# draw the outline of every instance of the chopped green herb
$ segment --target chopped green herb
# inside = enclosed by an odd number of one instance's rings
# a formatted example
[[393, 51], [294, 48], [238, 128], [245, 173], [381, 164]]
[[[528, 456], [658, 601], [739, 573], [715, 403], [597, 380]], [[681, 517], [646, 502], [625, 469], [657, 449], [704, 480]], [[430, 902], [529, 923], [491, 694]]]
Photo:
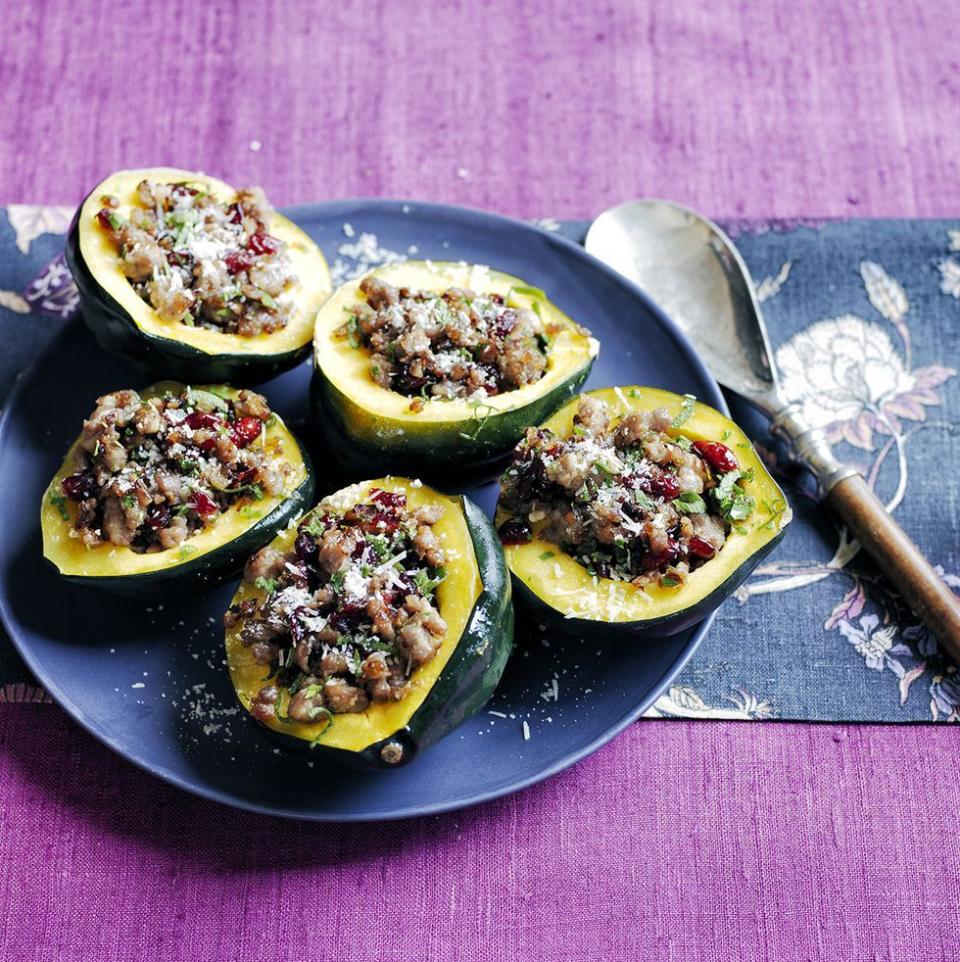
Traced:
[[418, 589], [426, 596], [431, 595], [435, 588], [440, 585], [446, 576], [446, 570], [442, 567], [436, 569], [438, 575], [432, 579], [426, 569], [419, 569], [412, 573], [411, 577]]
[[633, 491], [634, 502], [643, 510], [653, 510], [653, 503], [646, 493], [638, 488]]
[[334, 722], [334, 718], [331, 712], [327, 708], [322, 708], [321, 713], [327, 717], [327, 724], [317, 737], [309, 743], [311, 749], [316, 747], [320, 744], [320, 740], [333, 726]]
[[121, 497], [121, 502], [123, 507], [128, 510], [131, 510], [135, 508], [137, 504], [137, 499], [132, 495], [128, 494]]
[[263, 499], [264, 495], [262, 487], [254, 483], [241, 485], [235, 488], [216, 488], [217, 491], [224, 494], [240, 494], [245, 493], [249, 494], [251, 498], [258, 501]]
[[471, 419], [476, 425], [472, 432], [460, 432], [460, 436], [472, 440], [477, 440], [486, 425], [487, 421], [492, 414], [496, 413], [496, 409], [486, 402], [482, 400], [476, 400], [469, 403], [472, 410]]
[[675, 587], [680, 584], [680, 580], [676, 576], [669, 574], [665, 574], [660, 578], [659, 583], [661, 587]]
[[765, 500], [761, 502], [762, 507], [766, 515], [766, 520], [757, 524], [755, 529], [760, 530], [766, 529], [773, 530], [778, 520], [785, 512], [787, 508], [787, 504], [785, 500], [781, 498], [776, 498], [771, 501]]
[[539, 560], [546, 561], [554, 557], [555, 557], [555, 552], [548, 550], [539, 555]]
[[719, 484], [712, 490], [711, 495], [721, 514], [728, 523], [742, 521], [749, 517], [753, 511], [755, 506], [754, 499], [743, 490], [742, 486], [738, 482], [744, 477], [739, 470], [733, 470], [722, 475]]
[[277, 582], [276, 579], [267, 578], [260, 576], [255, 579], [254, 584], [258, 589], [265, 591], [268, 595], [272, 595], [275, 591]]
[[67, 499], [62, 495], [55, 492], [52, 492], [49, 497], [50, 502], [56, 507], [61, 517], [65, 521], [71, 521], [71, 516], [66, 506]]
[[690, 439], [682, 435], [678, 435], [674, 440], [677, 445], [686, 451], [690, 451], [692, 448], [692, 443]]
[[182, 560], [187, 558], [197, 551], [196, 547], [188, 544], [183, 545], [178, 553], [178, 557]]
[[368, 534], [365, 536], [367, 542], [373, 549], [378, 559], [382, 561], [388, 559], [390, 552], [390, 543], [388, 537], [377, 535]]
[[514, 293], [526, 296], [539, 298], [543, 300], [547, 300], [545, 292], [539, 288], [531, 286], [527, 286], [513, 285], [508, 293], [508, 299], [510, 299]]
[[706, 503], [700, 495], [693, 492], [684, 492], [677, 497], [672, 503], [679, 512], [687, 514], [705, 513], [707, 509]]
[[696, 401], [695, 395], [685, 394], [683, 397], [679, 413], [675, 416], [672, 422], [672, 426], [674, 429], [678, 428], [690, 418], [694, 412]]
[[732, 433], [730, 429], [725, 429], [721, 435], [721, 440], [724, 441], [728, 440]]
[[335, 591], [339, 592], [343, 586], [346, 574], [345, 570], [341, 569], [332, 573], [330, 577], [330, 584]]
[[253, 296], [264, 306], [272, 310], [276, 310], [278, 307], [277, 303], [274, 298], [265, 291], [257, 290]]

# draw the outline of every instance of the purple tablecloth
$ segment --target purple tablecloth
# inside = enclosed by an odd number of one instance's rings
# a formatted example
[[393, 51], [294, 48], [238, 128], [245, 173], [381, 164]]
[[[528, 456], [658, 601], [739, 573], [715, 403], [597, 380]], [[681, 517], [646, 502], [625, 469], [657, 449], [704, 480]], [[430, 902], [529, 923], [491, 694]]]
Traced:
[[[50, 2], [5, 5], [0, 76], [0, 202], [72, 202], [113, 167], [174, 163], [264, 185], [278, 203], [371, 194], [450, 200], [522, 215], [587, 216], [633, 194], [666, 194], [724, 217], [955, 214], [960, 150], [960, 69], [950, 5], [882, 0], [867, 4], [741, 0], [708, 7], [696, 1], [596, 4], [494, 1], [442, 5], [410, 2], [225, 4]], [[5, 959], [180, 959], [523, 960], [946, 959], [960, 954], [960, 858], [953, 834], [960, 783], [950, 729], [643, 722], [573, 770], [515, 797], [462, 813], [394, 825], [340, 828], [292, 824], [236, 813], [179, 794], [114, 758], [49, 705], [0, 705], [0, 956]]]

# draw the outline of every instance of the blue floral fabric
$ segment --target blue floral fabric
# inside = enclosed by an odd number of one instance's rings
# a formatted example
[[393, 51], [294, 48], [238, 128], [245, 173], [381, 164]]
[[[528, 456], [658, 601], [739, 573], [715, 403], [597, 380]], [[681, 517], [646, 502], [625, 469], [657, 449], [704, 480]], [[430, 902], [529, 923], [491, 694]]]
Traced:
[[[960, 592], [960, 376], [960, 223], [940, 221], [848, 221], [726, 224], [751, 269], [766, 316], [786, 392], [829, 437], [843, 458], [856, 464], [955, 591]], [[649, 713], [659, 717], [907, 722], [960, 720], [960, 675], [843, 529], [816, 502], [811, 482], [770, 438], [764, 419], [731, 395], [732, 415], [746, 428], [786, 488], [796, 517], [779, 548], [720, 610], [716, 623], [684, 673]], [[76, 306], [76, 292], [60, 257], [68, 210], [20, 205], [0, 210], [0, 397], [5, 398], [16, 375], [57, 331]], [[5, 638], [0, 637], [0, 696], [16, 691], [30, 698], [30, 678]], [[544, 220], [538, 226], [582, 240], [587, 224]]]

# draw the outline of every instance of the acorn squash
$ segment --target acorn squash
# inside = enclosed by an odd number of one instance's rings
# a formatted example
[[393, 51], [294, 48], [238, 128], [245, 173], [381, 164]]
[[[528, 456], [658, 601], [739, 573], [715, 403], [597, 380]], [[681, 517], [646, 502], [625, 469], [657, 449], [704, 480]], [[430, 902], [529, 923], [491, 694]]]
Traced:
[[142, 180], [200, 185], [220, 202], [232, 202], [237, 192], [226, 183], [203, 174], [168, 168], [117, 171], [95, 187], [78, 209], [67, 235], [66, 258], [79, 292], [81, 311], [88, 326], [104, 349], [147, 364], [155, 373], [189, 382], [251, 384], [265, 381], [299, 363], [309, 352], [316, 314], [332, 289], [328, 267], [317, 245], [298, 227], [277, 212], [273, 214], [268, 233], [285, 242], [297, 281], [287, 296], [294, 298], [295, 309], [286, 326], [272, 333], [243, 336], [164, 319], [140, 297], [122, 271], [119, 256], [109, 234], [97, 219], [104, 194], [118, 197], [120, 215], [139, 205], [136, 188]]
[[506, 454], [528, 426], [543, 420], [574, 394], [587, 377], [599, 350], [599, 343], [549, 301], [542, 292], [514, 276], [482, 267], [460, 263], [408, 261], [376, 268], [371, 274], [396, 286], [438, 293], [457, 287], [505, 297], [508, 305], [536, 310], [546, 326], [555, 328], [547, 350], [547, 372], [536, 382], [480, 400], [426, 398], [422, 410], [411, 411], [411, 398], [376, 384], [370, 372], [370, 351], [339, 335], [351, 304], [364, 299], [358, 278], [339, 287], [318, 314], [314, 343], [313, 415], [317, 429], [347, 475], [354, 477], [380, 471], [386, 466], [399, 472], [459, 471], [490, 462]]
[[[512, 574], [517, 604], [539, 622], [566, 633], [598, 640], [615, 640], [646, 635], [663, 636], [677, 633], [700, 621], [731, 596], [763, 558], [778, 544], [792, 515], [783, 494], [741, 428], [718, 411], [700, 402], [684, 405], [684, 398], [670, 392], [648, 387], [601, 388], [587, 393], [605, 402], [615, 420], [632, 410], [650, 410], [663, 407], [676, 417], [683, 411], [686, 418], [679, 429], [671, 429], [671, 435], [682, 434], [691, 440], [724, 441], [750, 479], [740, 483], [756, 504], [751, 516], [731, 529], [724, 544], [714, 557], [688, 574], [684, 583], [670, 588], [655, 583], [642, 587], [588, 573], [586, 568], [554, 543], [539, 537], [543, 522], [533, 524], [531, 541], [505, 546], [505, 555]], [[562, 438], [570, 437], [580, 397], [574, 398], [541, 426]], [[515, 517], [499, 503], [496, 518], [498, 529]]]
[[[277, 458], [289, 463], [293, 469], [285, 492], [256, 499], [247, 495], [237, 500], [209, 526], [186, 540], [179, 548], [143, 553], [108, 543], [89, 548], [70, 534], [77, 515], [77, 503], [61, 497], [61, 481], [75, 470], [74, 453], [80, 441], [74, 442], [44, 495], [41, 508], [41, 523], [44, 557], [69, 581], [135, 597], [152, 597], [171, 591], [191, 590], [223, 581], [240, 569], [250, 555], [305, 510], [313, 500], [314, 484], [312, 468], [308, 455], [277, 414], [266, 429], [265, 444], [275, 446]], [[184, 391], [183, 384], [164, 380], [138, 392], [143, 399]], [[237, 389], [220, 385], [209, 385], [197, 388], [229, 399], [237, 394]]]
[[[484, 705], [499, 682], [512, 647], [513, 617], [510, 580], [500, 542], [489, 519], [466, 497], [444, 495], [427, 486], [404, 478], [390, 477], [350, 485], [322, 501], [312, 514], [346, 509], [372, 488], [405, 494], [409, 508], [440, 503], [447, 509], [434, 527], [447, 555], [445, 578], [436, 589], [436, 600], [447, 630], [436, 657], [413, 671], [410, 691], [399, 701], [371, 703], [364, 712], [333, 714], [310, 724], [283, 717], [290, 697], [282, 688], [276, 718], [258, 722], [281, 747], [305, 753], [309, 758], [353, 768], [391, 769], [409, 763], [418, 753], [443, 737]], [[266, 684], [266, 670], [241, 639], [239, 624], [225, 630], [225, 647], [229, 672], [240, 703], [249, 712], [259, 690]], [[265, 599], [265, 588], [243, 581], [232, 599], [232, 607], [252, 598], [259, 604]], [[291, 550], [299, 529], [293, 525], [271, 542], [282, 553]]]

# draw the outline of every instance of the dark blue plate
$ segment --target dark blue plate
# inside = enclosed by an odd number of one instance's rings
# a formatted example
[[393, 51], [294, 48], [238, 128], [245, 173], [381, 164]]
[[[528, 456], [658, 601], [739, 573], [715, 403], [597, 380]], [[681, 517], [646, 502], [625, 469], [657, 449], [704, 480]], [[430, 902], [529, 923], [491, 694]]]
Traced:
[[[56, 701], [93, 735], [139, 766], [184, 789], [230, 805], [285, 816], [334, 821], [390, 819], [451, 810], [510, 793], [558, 772], [606, 743], [650, 706], [690, 657], [708, 628], [710, 619], [680, 636], [621, 648], [561, 640], [522, 624], [504, 680], [488, 707], [407, 768], [388, 773], [342, 772], [281, 754], [238, 707], [223, 662], [221, 616], [234, 590], [233, 583], [203, 594], [173, 594], [148, 607], [62, 582], [42, 558], [39, 518], [40, 496], [97, 395], [147, 382], [140, 372], [100, 350], [76, 320], [16, 384], [0, 421], [0, 519], [4, 549], [0, 571], [0, 615], [21, 656]], [[481, 212], [441, 205], [367, 200], [303, 206], [290, 214], [319, 244], [337, 273], [355, 264], [357, 253], [383, 257], [383, 249], [423, 258], [463, 260], [491, 265], [543, 288], [560, 308], [592, 329], [602, 344], [589, 387], [639, 383], [689, 393], [725, 411], [718, 388], [679, 331], [635, 287], [567, 240], [526, 224]], [[272, 405], [295, 427], [305, 418], [309, 368], [306, 364], [265, 386]], [[492, 514], [497, 485], [488, 482], [464, 490]], [[320, 476], [318, 494], [329, 487]]]

